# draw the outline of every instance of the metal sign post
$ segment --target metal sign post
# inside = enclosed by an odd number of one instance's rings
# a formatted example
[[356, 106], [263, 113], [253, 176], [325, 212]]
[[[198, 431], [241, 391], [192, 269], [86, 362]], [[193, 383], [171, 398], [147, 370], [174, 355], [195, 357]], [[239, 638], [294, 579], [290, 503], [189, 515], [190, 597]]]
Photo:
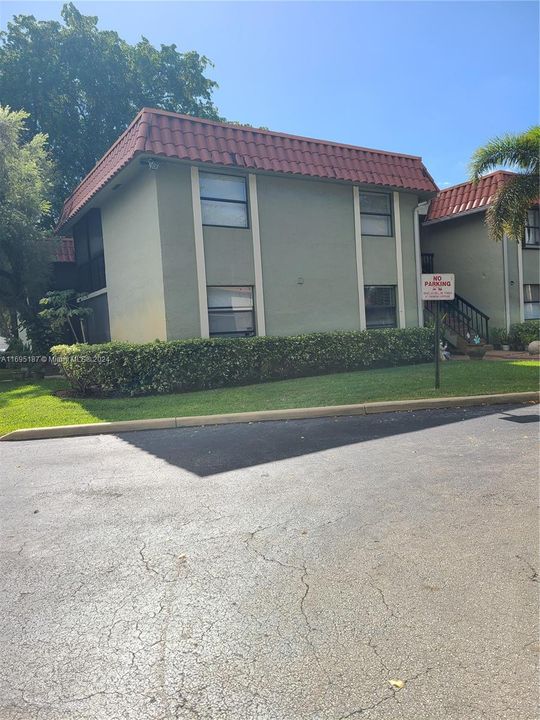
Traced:
[[438, 300], [435, 304], [435, 389], [440, 389], [440, 305]]
[[435, 389], [440, 389], [440, 301], [454, 301], [455, 293], [455, 281], [454, 274], [422, 274], [422, 300], [427, 300], [434, 301], [435, 307]]

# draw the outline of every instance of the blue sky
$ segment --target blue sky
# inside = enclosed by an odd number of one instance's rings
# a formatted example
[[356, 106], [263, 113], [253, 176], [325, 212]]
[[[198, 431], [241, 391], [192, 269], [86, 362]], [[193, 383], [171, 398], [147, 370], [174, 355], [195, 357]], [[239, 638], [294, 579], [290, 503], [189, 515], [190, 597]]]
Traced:
[[[153, 44], [176, 43], [180, 49], [194, 49], [212, 59], [216, 66], [209, 75], [220, 83], [214, 99], [222, 116], [280, 131], [419, 155], [442, 188], [466, 179], [468, 159], [476, 147], [495, 135], [523, 129], [538, 122], [539, 93], [538, 40], [539, 11], [537, 2], [196, 2], [125, 2], [75, 2], [83, 13], [99, 15], [101, 28], [113, 29], [131, 43], [144, 34]], [[12, 14], [29, 13], [44, 19], [60, 19], [61, 2], [8, 2], [0, 2], [0, 25], [4, 28]]]

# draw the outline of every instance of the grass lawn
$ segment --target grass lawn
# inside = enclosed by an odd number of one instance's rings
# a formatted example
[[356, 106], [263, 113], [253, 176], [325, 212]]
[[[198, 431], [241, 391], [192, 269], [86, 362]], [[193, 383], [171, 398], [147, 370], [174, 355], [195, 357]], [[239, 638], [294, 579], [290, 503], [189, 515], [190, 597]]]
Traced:
[[444, 363], [441, 368], [441, 389], [437, 392], [433, 389], [434, 369], [432, 364], [345, 373], [297, 379], [247, 386], [169, 395], [158, 395], [134, 398], [90, 398], [74, 399], [55, 396], [54, 391], [67, 388], [66, 382], [62, 378], [28, 382], [16, 380], [0, 382], [0, 435], [15, 429], [34, 427], [135, 419], [213, 414], [231, 412], [346, 404], [376, 401], [537, 390], [539, 385], [539, 361], [498, 361]]

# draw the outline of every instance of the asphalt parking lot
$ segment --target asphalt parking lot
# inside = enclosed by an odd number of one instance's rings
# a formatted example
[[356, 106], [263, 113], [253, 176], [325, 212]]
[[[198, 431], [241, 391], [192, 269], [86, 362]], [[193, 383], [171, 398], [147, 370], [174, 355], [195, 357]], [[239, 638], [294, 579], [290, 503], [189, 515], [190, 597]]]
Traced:
[[359, 417], [127, 433], [122, 435], [5, 443], [0, 448], [1, 503], [0, 720], [339, 720], [536, 719], [538, 638], [538, 406], [443, 410]]

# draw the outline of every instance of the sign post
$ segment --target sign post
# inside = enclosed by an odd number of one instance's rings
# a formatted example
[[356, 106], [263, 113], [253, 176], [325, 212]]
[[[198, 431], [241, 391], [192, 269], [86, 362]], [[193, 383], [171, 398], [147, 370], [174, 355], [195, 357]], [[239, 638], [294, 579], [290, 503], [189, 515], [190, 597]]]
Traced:
[[440, 301], [452, 301], [455, 296], [455, 281], [454, 274], [422, 274], [422, 300], [434, 302], [435, 326], [435, 389], [440, 389]]

